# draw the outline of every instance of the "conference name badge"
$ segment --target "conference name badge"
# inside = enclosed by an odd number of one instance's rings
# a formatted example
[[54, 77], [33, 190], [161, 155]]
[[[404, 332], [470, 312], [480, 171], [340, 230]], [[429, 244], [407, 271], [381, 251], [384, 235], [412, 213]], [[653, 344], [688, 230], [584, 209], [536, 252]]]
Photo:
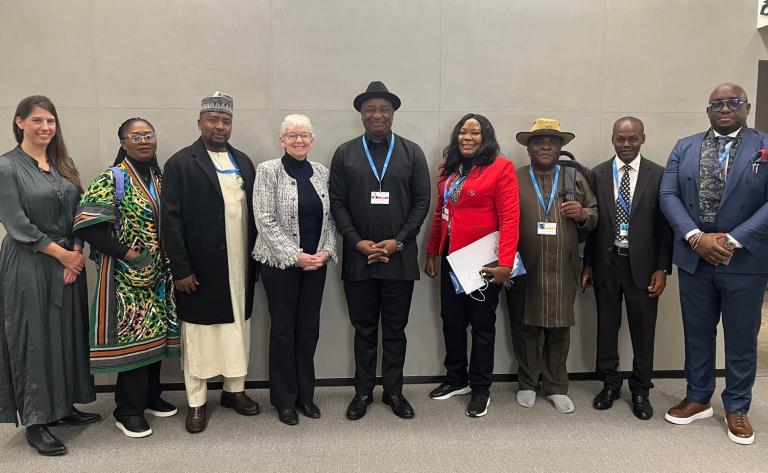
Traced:
[[449, 211], [447, 206], [443, 206], [442, 211], [442, 220], [449, 221]]
[[622, 237], [628, 237], [629, 235], [629, 224], [627, 223], [621, 223], [620, 225], [619, 232], [619, 236]]
[[545, 235], [552, 236], [557, 235], [557, 226], [555, 222], [537, 222], [537, 235]]
[[388, 205], [390, 202], [389, 192], [384, 192], [378, 191], [380, 192], [373, 191], [371, 194], [371, 205]]

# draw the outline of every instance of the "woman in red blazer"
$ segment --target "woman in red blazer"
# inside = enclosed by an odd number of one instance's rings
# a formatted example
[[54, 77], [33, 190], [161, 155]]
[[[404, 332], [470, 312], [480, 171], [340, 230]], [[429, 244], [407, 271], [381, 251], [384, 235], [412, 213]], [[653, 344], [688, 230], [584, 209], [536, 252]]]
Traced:
[[[429, 394], [434, 399], [447, 399], [455, 395], [472, 393], [466, 412], [467, 416], [478, 417], [485, 415], [490, 401], [489, 391], [492, 379], [494, 354], [496, 310], [501, 284], [507, 280], [513, 266], [518, 241], [519, 201], [517, 180], [513, 163], [500, 156], [493, 127], [486, 117], [476, 114], [466, 114], [454, 127], [450, 143], [443, 151], [444, 160], [439, 178], [437, 205], [433, 216], [425, 273], [433, 279], [436, 275], [435, 256], [443, 256], [441, 266], [441, 312], [446, 351], [444, 363], [447, 372], [444, 382]], [[492, 284], [481, 294], [457, 294], [449, 274], [451, 268], [445, 256], [497, 230], [500, 232], [498, 267], [482, 269], [493, 275]], [[468, 367], [467, 358], [467, 328], [471, 323], [472, 349]]]

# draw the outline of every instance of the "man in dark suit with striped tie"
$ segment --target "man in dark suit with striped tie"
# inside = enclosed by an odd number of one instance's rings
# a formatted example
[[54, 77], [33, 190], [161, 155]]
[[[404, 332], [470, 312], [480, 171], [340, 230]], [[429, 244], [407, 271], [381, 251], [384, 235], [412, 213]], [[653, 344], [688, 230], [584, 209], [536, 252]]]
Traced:
[[615, 121], [611, 140], [617, 155], [594, 168], [591, 185], [598, 199], [598, 224], [586, 243], [581, 281], [584, 288], [594, 284], [597, 307], [598, 330], [597, 345], [597, 369], [604, 379], [604, 387], [593, 401], [593, 408], [600, 410], [609, 409], [620, 396], [623, 380], [619, 373], [618, 334], [622, 316], [622, 298], [627, 306], [627, 317], [634, 355], [632, 375], [629, 380], [634, 416], [646, 420], [652, 418], [653, 410], [649, 400], [653, 364], [655, 329], [659, 297], [665, 288], [667, 274], [671, 271], [672, 239], [671, 230], [659, 207], [658, 192], [664, 168], [641, 156], [640, 149], [645, 140], [643, 123], [635, 117], [625, 117]]

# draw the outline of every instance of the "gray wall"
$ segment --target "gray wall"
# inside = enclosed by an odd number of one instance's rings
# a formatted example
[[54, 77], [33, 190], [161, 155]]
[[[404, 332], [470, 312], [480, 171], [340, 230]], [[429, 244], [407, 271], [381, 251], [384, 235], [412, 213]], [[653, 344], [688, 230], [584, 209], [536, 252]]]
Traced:
[[[649, 0], [637, 1], [607, 0], [467, 1], [445, 0], [293, 0], [171, 0], [27, 2], [0, 0], [0, 57], [4, 57], [0, 85], [0, 114], [9, 126], [0, 136], [0, 150], [12, 148], [11, 121], [18, 100], [36, 92], [50, 96], [58, 106], [67, 144], [86, 182], [111, 163], [118, 146], [115, 129], [123, 119], [137, 115], [150, 119], [158, 129], [160, 161], [197, 138], [196, 122], [199, 98], [218, 89], [234, 96], [236, 109], [232, 142], [258, 162], [280, 156], [277, 137], [280, 119], [287, 113], [308, 113], [319, 135], [310, 158], [328, 164], [336, 145], [359, 134], [362, 128], [350, 102], [372, 80], [382, 80], [404, 100], [395, 117], [395, 131], [421, 144], [434, 175], [451, 127], [466, 111], [485, 113], [494, 123], [503, 152], [518, 165], [527, 163], [526, 151], [513, 140], [516, 132], [527, 129], [539, 115], [556, 118], [578, 138], [566, 148], [590, 166], [611, 157], [610, 132], [614, 119], [632, 113], [646, 122], [645, 156], [663, 164], [676, 139], [708, 127], [704, 110], [709, 92], [720, 81], [743, 83], [750, 97], [755, 97], [758, 60], [767, 58], [765, 39], [755, 29], [755, 0]], [[425, 278], [417, 283], [408, 331], [407, 375], [441, 375], [443, 347], [436, 282]], [[322, 313], [321, 337], [316, 356], [317, 376], [328, 378], [353, 376], [352, 337], [337, 268], [330, 269]], [[672, 277], [661, 301], [656, 348], [656, 370], [683, 369], [682, 335], [676, 277]], [[591, 291], [577, 296], [569, 371], [593, 372], [595, 352], [594, 302]], [[266, 379], [268, 318], [262, 288], [258, 290], [254, 319], [250, 379]], [[515, 372], [504, 302], [499, 309], [495, 372]], [[631, 368], [631, 346], [624, 326], [621, 339], [622, 369]], [[167, 363], [166, 380], [181, 380], [176, 363]], [[428, 228], [425, 224], [418, 241], [423, 249]]]

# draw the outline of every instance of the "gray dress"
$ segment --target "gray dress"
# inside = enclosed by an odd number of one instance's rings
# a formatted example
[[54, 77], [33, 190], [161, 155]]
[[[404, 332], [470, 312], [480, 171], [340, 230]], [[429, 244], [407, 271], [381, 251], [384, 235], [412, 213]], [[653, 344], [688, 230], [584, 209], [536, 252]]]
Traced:
[[63, 267], [56, 259], [39, 251], [54, 241], [71, 251], [73, 243], [71, 231], [76, 207], [80, 197], [77, 189], [53, 169], [47, 174], [38, 168], [36, 161], [18, 147], [0, 157], [0, 220], [7, 233], [0, 250], [0, 422], [17, 423], [17, 412], [23, 425], [50, 423], [71, 414], [72, 404], [95, 401], [93, 378], [89, 373], [87, 291], [84, 271], [71, 285], [63, 285]]

